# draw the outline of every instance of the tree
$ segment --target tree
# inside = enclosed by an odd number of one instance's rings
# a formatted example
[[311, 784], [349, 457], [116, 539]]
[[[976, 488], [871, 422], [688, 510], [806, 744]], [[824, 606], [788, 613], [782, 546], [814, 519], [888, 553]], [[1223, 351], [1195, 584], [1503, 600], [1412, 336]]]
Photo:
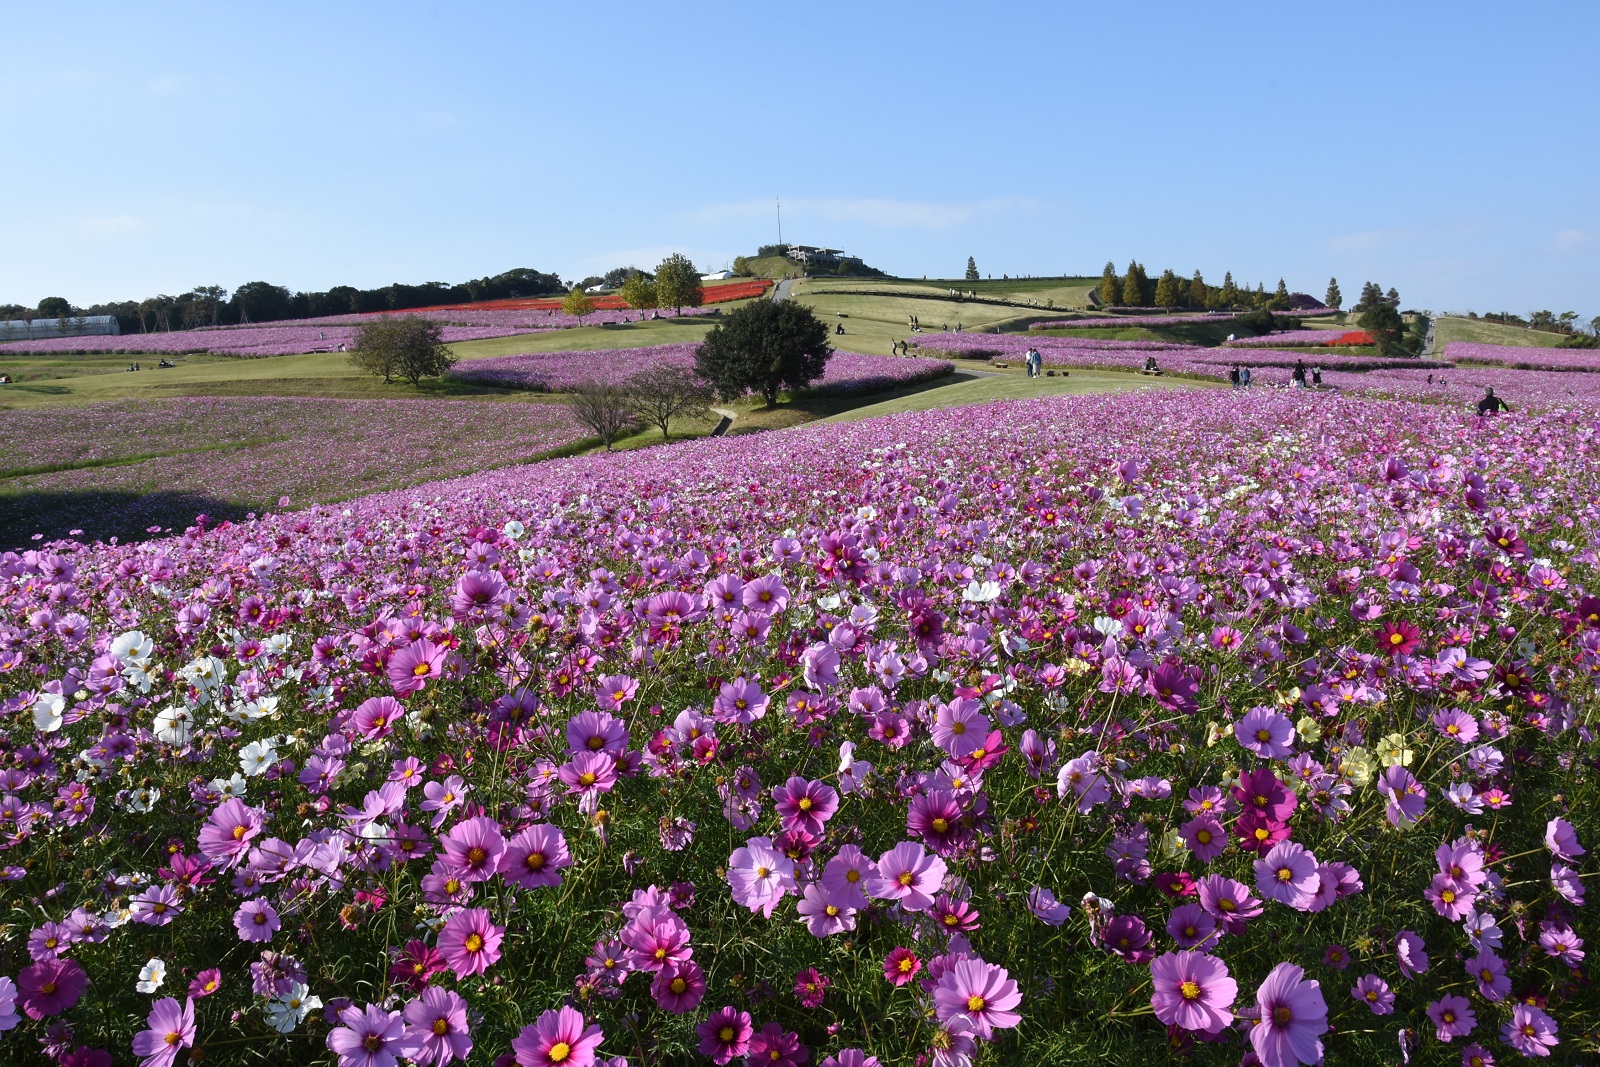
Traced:
[[980, 274], [976, 266], [974, 257], [969, 256], [964, 276], [964, 281], [976, 281], [980, 280]]
[[1221, 306], [1231, 308], [1239, 304], [1240, 294], [1230, 272], [1225, 272], [1225, 278], [1220, 293]]
[[1125, 305], [1135, 307], [1143, 305], [1143, 297], [1140, 266], [1135, 262], [1131, 260], [1122, 284], [1121, 303]]
[[750, 262], [747, 256], [737, 254], [734, 258], [731, 268], [736, 275], [741, 276], [747, 276], [751, 274]]
[[1338, 309], [1342, 303], [1342, 296], [1336, 278], [1330, 278], [1324, 301], [1328, 307]]
[[49, 318], [64, 319], [72, 315], [73, 308], [70, 302], [64, 298], [58, 297], [47, 297], [39, 301], [36, 314], [41, 318]]
[[729, 313], [710, 333], [696, 353], [696, 370], [711, 383], [721, 397], [731, 399], [751, 391], [765, 398], [768, 408], [775, 407], [780, 390], [801, 388], [822, 377], [833, 351], [828, 341], [829, 327], [808, 308], [793, 301], [775, 302], [761, 299]]
[[627, 390], [623, 386], [607, 381], [592, 381], [578, 386], [566, 398], [567, 406], [576, 420], [602, 442], [607, 451], [611, 451], [615, 441], [635, 425], [634, 414], [630, 406]]
[[1404, 320], [1396, 308], [1391, 306], [1380, 297], [1378, 303], [1367, 307], [1357, 320], [1357, 325], [1372, 337], [1380, 355], [1389, 358], [1415, 354], [1406, 350], [1405, 339], [1406, 332]]
[[1197, 268], [1189, 284], [1188, 302], [1191, 307], [1202, 308], [1208, 306], [1210, 293], [1209, 288], [1204, 281], [1201, 272]]
[[699, 273], [690, 260], [680, 253], [674, 253], [661, 262], [656, 271], [656, 286], [659, 306], [673, 308], [676, 314], [684, 307], [700, 307], [703, 303], [703, 290]]
[[658, 306], [658, 295], [657, 286], [644, 272], [636, 272], [627, 278], [621, 289], [621, 298], [628, 307], [637, 310], [647, 310]]
[[351, 364], [364, 371], [382, 376], [386, 384], [398, 376], [418, 387], [422, 378], [440, 376], [456, 362], [455, 358], [442, 340], [442, 326], [420, 315], [378, 317], [362, 325], [352, 343], [349, 355]]
[[1100, 304], [1108, 307], [1117, 304], [1120, 293], [1115, 268], [1113, 262], [1109, 261], [1105, 265], [1097, 293]]
[[563, 312], [576, 318], [581, 326], [583, 318], [595, 311], [595, 303], [588, 296], [581, 285], [572, 288], [563, 300], [561, 307]]
[[1178, 280], [1171, 270], [1165, 270], [1160, 277], [1155, 288], [1154, 301], [1157, 306], [1169, 308], [1178, 306], [1180, 302], [1178, 291]]
[[664, 442], [668, 440], [669, 424], [673, 419], [700, 417], [706, 414], [714, 393], [711, 384], [690, 369], [663, 363], [630, 377], [625, 384], [625, 399], [630, 410], [643, 421], [661, 429]]
[[1268, 303], [1269, 308], [1276, 311], [1286, 311], [1291, 309], [1292, 305], [1284, 278], [1280, 278], [1273, 295]]
[[233, 294], [232, 303], [240, 323], [276, 321], [288, 317], [292, 296], [286, 288], [262, 281], [247, 282], [238, 287]]

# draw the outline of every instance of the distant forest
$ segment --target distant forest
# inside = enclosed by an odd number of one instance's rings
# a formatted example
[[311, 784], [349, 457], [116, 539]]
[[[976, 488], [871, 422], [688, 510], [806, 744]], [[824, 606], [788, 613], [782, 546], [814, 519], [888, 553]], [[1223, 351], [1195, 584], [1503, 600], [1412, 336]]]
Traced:
[[323, 292], [298, 292], [264, 281], [247, 282], [230, 293], [222, 286], [201, 286], [177, 296], [161, 294], [141, 300], [129, 300], [79, 307], [60, 297], [45, 298], [36, 308], [0, 303], [0, 320], [97, 315], [115, 315], [123, 333], [160, 332], [214, 326], [417, 308], [440, 305], [559, 294], [567, 291], [559, 276], [519, 267], [497, 275], [456, 284], [433, 282], [412, 285], [396, 283], [372, 290], [340, 285]]

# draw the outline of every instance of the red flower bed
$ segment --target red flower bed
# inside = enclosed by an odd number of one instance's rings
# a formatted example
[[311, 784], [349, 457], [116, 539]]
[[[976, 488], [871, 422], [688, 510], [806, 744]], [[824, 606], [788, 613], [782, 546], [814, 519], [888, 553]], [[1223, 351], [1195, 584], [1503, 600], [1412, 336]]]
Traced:
[[1368, 332], [1359, 330], [1345, 333], [1333, 341], [1327, 343], [1331, 346], [1370, 346], [1376, 342]]

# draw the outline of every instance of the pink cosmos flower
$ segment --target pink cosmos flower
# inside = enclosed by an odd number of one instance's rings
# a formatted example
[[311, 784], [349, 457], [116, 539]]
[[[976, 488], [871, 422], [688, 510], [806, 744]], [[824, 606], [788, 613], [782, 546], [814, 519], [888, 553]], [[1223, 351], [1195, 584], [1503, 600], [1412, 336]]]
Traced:
[[1248, 921], [1262, 914], [1263, 905], [1244, 884], [1218, 874], [1210, 874], [1199, 879], [1197, 883], [1199, 899], [1202, 907], [1220, 923], [1229, 934], [1237, 936], [1243, 932]]
[[593, 752], [583, 751], [572, 756], [571, 761], [560, 766], [559, 777], [566, 786], [569, 795], [582, 795], [586, 800], [598, 794], [609, 792], [614, 786], [616, 781], [616, 766], [614, 758], [605, 752]]
[[1402, 976], [1410, 978], [1427, 971], [1430, 964], [1423, 940], [1412, 931], [1402, 930], [1396, 935], [1395, 942], [1396, 957]]
[[821, 884], [824, 895], [829, 902], [854, 909], [865, 908], [868, 904], [865, 890], [866, 884], [875, 872], [875, 866], [856, 845], [847, 844], [842, 846], [824, 867]]
[[262, 898], [255, 898], [244, 902], [235, 913], [233, 921], [240, 939], [249, 942], [266, 942], [271, 940], [281, 927], [279, 916], [269, 902]]
[[1556, 858], [1568, 863], [1576, 862], [1577, 858], [1585, 854], [1586, 850], [1579, 842], [1574, 827], [1567, 820], [1557, 817], [1548, 821], [1544, 837], [1545, 846]]
[[794, 862], [774, 847], [770, 839], [763, 837], [753, 837], [730, 856], [727, 876], [735, 901], [753, 911], [760, 911], [769, 919], [773, 910], [785, 895], [794, 889]]
[[264, 822], [262, 813], [250, 807], [238, 798], [232, 798], [217, 806], [199, 832], [198, 839], [199, 851], [215, 862], [222, 863], [225, 869], [236, 865], [249, 850], [251, 841], [259, 834]]
[[823, 1059], [818, 1067], [881, 1067], [881, 1062], [874, 1056], [868, 1055], [857, 1049], [844, 1049]]
[[359, 705], [351, 719], [351, 723], [364, 739], [373, 740], [388, 736], [393, 730], [394, 723], [405, 716], [404, 708], [394, 698], [387, 696], [370, 698]]
[[1263, 858], [1254, 862], [1257, 890], [1266, 898], [1279, 901], [1299, 910], [1307, 910], [1316, 895], [1320, 882], [1316, 856], [1294, 841], [1280, 841]]
[[1421, 645], [1421, 630], [1414, 623], [1403, 619], [1385, 624], [1378, 632], [1377, 643], [1383, 653], [1393, 656], [1411, 655]]
[[387, 664], [387, 674], [392, 687], [398, 695], [405, 696], [422, 690], [428, 681], [437, 679], [443, 675], [444, 663], [449, 651], [447, 647], [422, 638], [407, 645], [396, 652]]
[[1459, 921], [1473, 912], [1477, 896], [1475, 892], [1464, 888], [1447, 874], [1439, 873], [1434, 876], [1424, 895], [1438, 914], [1453, 922]]
[[465, 1060], [473, 1047], [468, 1020], [468, 1002], [454, 991], [438, 988], [427, 988], [419, 998], [408, 1003], [403, 1010], [405, 1028], [402, 1039], [402, 1054], [416, 1061], [420, 1067], [442, 1067], [456, 1059]]
[[1232, 1006], [1237, 995], [1237, 984], [1222, 961], [1200, 952], [1181, 951], [1158, 956], [1151, 961], [1152, 993], [1151, 1002], [1157, 1018], [1165, 1024], [1208, 1034], [1217, 1034], [1233, 1020]]
[[16, 983], [19, 993], [18, 1001], [29, 1018], [36, 1020], [59, 1014], [73, 1007], [78, 1001], [88, 983], [86, 975], [79, 963], [70, 959], [55, 959], [36, 962], [18, 972]]
[[700, 1038], [699, 1050], [702, 1055], [709, 1057], [718, 1065], [725, 1065], [737, 1057], [745, 1055], [748, 1051], [753, 1030], [752, 1021], [749, 1014], [729, 1006], [720, 1009], [695, 1028]]
[[330, 1031], [326, 1039], [327, 1047], [339, 1056], [339, 1067], [396, 1067], [399, 1055], [403, 1054], [404, 1021], [399, 1011], [388, 1012], [376, 1005], [369, 1004], [363, 1009], [352, 1005], [337, 1013], [341, 1026]]
[[1275, 967], [1257, 991], [1257, 1018], [1250, 1035], [1252, 1045], [1265, 1067], [1295, 1067], [1299, 1064], [1317, 1064], [1322, 1060], [1323, 1046], [1319, 1036], [1328, 1030], [1327, 1007], [1317, 980], [1303, 980], [1303, 969], [1284, 961]]
[[486, 816], [480, 816], [458, 822], [441, 841], [441, 860], [448, 871], [463, 882], [470, 883], [486, 881], [499, 871], [505, 850], [505, 842], [498, 822]]
[[773, 1067], [800, 1067], [809, 1057], [808, 1050], [801, 1044], [797, 1033], [786, 1031], [780, 1023], [767, 1023], [751, 1037], [747, 1054], [747, 1063], [769, 1064]]
[[1242, 747], [1263, 759], [1285, 759], [1292, 755], [1295, 733], [1293, 725], [1287, 717], [1270, 707], [1259, 706], [1251, 708], [1235, 725], [1235, 736]]
[[1475, 1028], [1476, 1018], [1469, 1001], [1464, 997], [1453, 995], [1447, 995], [1430, 1004], [1427, 1009], [1427, 1013], [1436, 1026], [1436, 1037], [1442, 1042], [1449, 1042], [1459, 1036], [1465, 1036]]
[[1548, 921], [1540, 923], [1539, 943], [1547, 955], [1560, 960], [1570, 968], [1576, 970], [1587, 954], [1582, 950], [1584, 942], [1567, 924]]
[[621, 755], [626, 751], [628, 743], [628, 730], [623, 722], [607, 712], [582, 712], [572, 717], [567, 724], [566, 733], [569, 754], [575, 754], [582, 751], [597, 752], [603, 751], [615, 757]]
[[1468, 975], [1476, 981], [1481, 995], [1491, 1002], [1497, 1002], [1503, 999], [1510, 990], [1511, 986], [1505, 962], [1490, 948], [1486, 946], [1477, 955], [1467, 960], [1465, 965]]
[[815, 1009], [821, 1006], [824, 1001], [827, 989], [832, 984], [831, 979], [817, 971], [814, 967], [808, 967], [797, 973], [794, 985], [795, 996], [803, 1008]]
[[447, 920], [438, 937], [438, 950], [458, 979], [482, 973], [500, 959], [500, 946], [505, 929], [492, 923], [492, 914], [487, 909], [475, 908], [458, 911]]
[[527, 828], [517, 834], [506, 846], [503, 869], [505, 879], [515, 885], [528, 889], [560, 885], [562, 878], [560, 871], [572, 862], [564, 836], [559, 828], [541, 823]]
[[1418, 820], [1425, 810], [1426, 788], [1403, 766], [1398, 764], [1385, 768], [1374, 785], [1389, 801], [1386, 810], [1386, 816], [1392, 825], [1398, 826]]
[[941, 975], [933, 993], [934, 1007], [941, 1021], [959, 1017], [972, 1024], [983, 1040], [993, 1039], [993, 1029], [1014, 1027], [1021, 1021], [1020, 1013], [1013, 1010], [1021, 1001], [1021, 995], [1005, 969], [979, 959], [963, 959]]
[[626, 675], [607, 675], [597, 681], [594, 692], [596, 703], [603, 711], [612, 712], [617, 711], [638, 693], [638, 681]]
[[1227, 835], [1222, 823], [1215, 815], [1205, 812], [1179, 826], [1179, 833], [1186, 845], [1201, 863], [1208, 863], [1220, 856], [1227, 846]]
[[583, 1014], [568, 1006], [562, 1006], [559, 1010], [545, 1011], [535, 1023], [525, 1026], [511, 1044], [515, 1062], [520, 1067], [591, 1067], [596, 1061], [595, 1050], [605, 1038], [599, 1025], [586, 1025]]
[[706, 989], [706, 984], [701, 967], [691, 960], [676, 964], [669, 964], [657, 971], [651, 986], [651, 994], [658, 1006], [664, 1010], [676, 1014], [684, 1014], [694, 1011], [703, 999]]
[[723, 684], [713, 705], [713, 709], [718, 721], [748, 725], [763, 718], [771, 701], [758, 683], [741, 676]]
[[208, 968], [199, 972], [191, 982], [188, 991], [190, 997], [197, 999], [209, 996], [220, 988], [222, 981], [220, 969], [216, 968]]
[[938, 707], [931, 733], [933, 743], [953, 758], [960, 758], [985, 745], [992, 723], [982, 712], [978, 701], [970, 698], [958, 698]]
[[1512, 1018], [1501, 1026], [1502, 1039], [1514, 1049], [1526, 1057], [1548, 1057], [1552, 1047], [1559, 1043], [1557, 1026], [1554, 1020], [1540, 1008], [1519, 1002], [1513, 1009]]
[[135, 1055], [142, 1057], [140, 1067], [172, 1067], [182, 1049], [193, 1046], [196, 1031], [193, 1000], [188, 998], [181, 1008], [175, 998], [168, 997], [155, 1001], [147, 1017], [147, 1029], [133, 1037], [132, 1047]]
[[814, 883], [806, 885], [801, 894], [802, 898], [797, 907], [798, 914], [806, 922], [808, 930], [813, 936], [820, 938], [855, 929], [857, 908], [840, 904], [823, 889]]
[[948, 869], [943, 860], [927, 854], [922, 845], [912, 842], [903, 842], [881, 855], [876, 874], [870, 878], [867, 891], [872, 897], [899, 902], [907, 911], [924, 911], [932, 906], [934, 895], [940, 890]]
[[1388, 984], [1375, 974], [1370, 973], [1358, 979], [1351, 989], [1351, 994], [1353, 998], [1367, 1005], [1373, 1014], [1382, 1016], [1394, 1013], [1395, 996]]
[[1028, 893], [1028, 907], [1035, 917], [1047, 925], [1054, 926], [1062, 925], [1071, 915], [1071, 908], [1058, 900], [1049, 889], [1041, 886], [1034, 886]]
[[629, 962], [637, 970], [656, 971], [688, 961], [692, 955], [689, 930], [681, 920], [667, 908], [652, 908], [637, 913], [621, 931], [620, 940], [630, 949]]
[[921, 968], [921, 960], [909, 948], [899, 947], [890, 952], [884, 961], [884, 972], [886, 980], [898, 987], [910, 983]]
[[822, 835], [827, 822], [837, 810], [840, 802], [838, 793], [825, 783], [808, 781], [800, 776], [791, 776], [785, 784], [773, 788], [774, 806], [785, 830], [801, 830], [812, 835]]
[[1183, 949], [1197, 949], [1210, 943], [1210, 947], [1215, 947], [1217, 922], [1197, 901], [1179, 906], [1174, 910], [1166, 925], [1166, 930]]
[[1109, 799], [1111, 795], [1111, 789], [1102, 770], [1099, 754], [1095, 752], [1088, 752], [1068, 762], [1058, 771], [1057, 780], [1058, 795], [1062, 800], [1075, 802], [1076, 810], [1081, 814], [1086, 814], [1099, 804]]

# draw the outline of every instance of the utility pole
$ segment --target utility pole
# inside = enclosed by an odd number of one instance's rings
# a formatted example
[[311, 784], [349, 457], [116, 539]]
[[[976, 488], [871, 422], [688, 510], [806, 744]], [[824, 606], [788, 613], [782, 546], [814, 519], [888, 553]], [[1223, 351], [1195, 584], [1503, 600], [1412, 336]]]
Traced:
[[778, 236], [778, 243], [780, 247], [783, 245], [781, 226], [781, 199], [775, 196], [775, 201], [777, 212]]

